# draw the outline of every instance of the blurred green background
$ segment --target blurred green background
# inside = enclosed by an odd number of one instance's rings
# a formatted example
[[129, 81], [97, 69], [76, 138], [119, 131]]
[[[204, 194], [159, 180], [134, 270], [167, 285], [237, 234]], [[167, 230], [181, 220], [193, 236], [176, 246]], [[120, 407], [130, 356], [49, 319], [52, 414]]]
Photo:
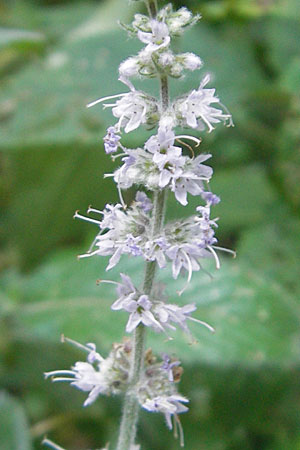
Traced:
[[[112, 181], [101, 177], [115, 167], [103, 151], [102, 138], [108, 125], [112, 123], [111, 114], [100, 106], [87, 110], [85, 104], [99, 97], [125, 91], [117, 79], [118, 63], [142, 47], [116, 26], [117, 18], [128, 23], [134, 11], [143, 11], [143, 4], [136, 2], [129, 7], [126, 0], [81, 1], [51, 0], [0, 0], [0, 168], [1, 172], [0, 293], [0, 450], [39, 450], [44, 434], [69, 450], [99, 448], [116, 439], [121, 407], [119, 398], [103, 398], [87, 409], [82, 409], [85, 394], [66, 385], [55, 385], [43, 380], [43, 371], [68, 367], [85, 355], [59, 342], [61, 333], [82, 342], [94, 341], [104, 356], [112, 343], [121, 339], [126, 321], [126, 313], [109, 311], [115, 294], [110, 286], [96, 287], [95, 280], [104, 274], [106, 262], [100, 258], [77, 261], [76, 255], [86, 250], [96, 231], [92, 226], [71, 220], [75, 209], [85, 210], [90, 203], [99, 209], [118, 198]], [[202, 151], [213, 153], [211, 164], [215, 170], [212, 188], [223, 199], [214, 212], [220, 218], [218, 234], [220, 244], [237, 250], [236, 261], [222, 256], [222, 267], [218, 272], [211, 266], [205, 266], [213, 275], [213, 280], [203, 273], [195, 274], [191, 285], [179, 301], [198, 303], [197, 317], [207, 321], [217, 329], [214, 336], [196, 324], [190, 326], [197, 343], [192, 343], [178, 331], [173, 342], [165, 343], [162, 336], [149, 336], [149, 344], [155, 350], [178, 354], [185, 368], [180, 391], [191, 399], [189, 413], [182, 417], [187, 450], [300, 450], [300, 279], [299, 274], [300, 226], [300, 0], [186, 0], [186, 7], [203, 14], [203, 20], [176, 43], [178, 50], [194, 51], [206, 62], [202, 74], [194, 73], [171, 85], [174, 96], [195, 87], [204, 73], [211, 72], [219, 96], [233, 114], [235, 128], [220, 127], [213, 133], [203, 135]], [[138, 440], [145, 450], [178, 449], [179, 445], [165, 427], [163, 417], [142, 412]], [[138, 281], [143, 276], [139, 261], [123, 259], [120, 268]], [[170, 197], [168, 218], [191, 214], [198, 201], [192, 198], [187, 208], [178, 208]], [[172, 299], [184, 282], [171, 282], [170, 273], [165, 269], [160, 274]], [[150, 134], [140, 131], [124, 137], [124, 145], [135, 147]], [[155, 92], [155, 82], [146, 82], [143, 88]], [[118, 280], [118, 267], [108, 276]], [[124, 197], [129, 201], [134, 192], [127, 192]]]

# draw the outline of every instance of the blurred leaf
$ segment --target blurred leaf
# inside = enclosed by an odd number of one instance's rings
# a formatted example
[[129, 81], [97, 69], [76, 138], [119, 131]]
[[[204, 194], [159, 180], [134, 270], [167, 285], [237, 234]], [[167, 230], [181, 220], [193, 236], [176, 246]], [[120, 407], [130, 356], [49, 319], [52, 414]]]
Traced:
[[[269, 50], [269, 57], [271, 62], [279, 74], [284, 71], [294, 57], [299, 55], [300, 25], [299, 4], [298, 0], [282, 0], [279, 3], [278, 15], [271, 17], [263, 24], [262, 37]], [[297, 8], [298, 12], [294, 9]]]
[[285, 194], [287, 202], [295, 208], [299, 209], [300, 205], [300, 172], [299, 168], [300, 162], [300, 76], [300, 58], [298, 57], [291, 62], [282, 75], [279, 81], [279, 87], [291, 96], [291, 106], [289, 115], [281, 127], [278, 143], [276, 147], [275, 160], [275, 176], [279, 184], [282, 188]]
[[3, 450], [31, 450], [32, 448], [27, 421], [22, 405], [15, 399], [4, 392], [0, 392], [0, 421], [1, 425], [0, 434], [0, 448]]
[[[224, 261], [220, 272], [212, 271], [214, 278], [213, 282], [206, 274], [194, 274], [191, 284], [184, 295], [184, 303], [195, 301], [198, 307], [197, 318], [207, 321], [216, 328], [216, 333], [212, 334], [200, 325], [191, 324], [192, 332], [198, 343], [189, 346], [187, 339], [182, 340], [178, 333], [174, 341], [161, 344], [162, 335], [155, 337], [152, 332], [150, 341], [154, 348], [179, 354], [185, 362], [206, 362], [225, 366], [239, 364], [247, 367], [271, 364], [281, 367], [299, 362], [299, 307], [292, 296], [272, 278], [263, 278], [249, 265]], [[15, 334], [22, 336], [34, 336], [38, 339], [56, 341], [62, 333], [80, 341], [98, 341], [102, 349], [108, 350], [111, 342], [122, 338], [123, 331], [127, 314], [111, 312], [109, 306], [115, 298], [115, 289], [105, 286], [95, 286], [95, 280], [103, 276], [105, 265], [102, 257], [78, 262], [73, 258], [62, 254], [41, 268], [34, 274], [20, 279], [19, 299], [16, 293], [17, 280], [15, 278], [3, 280], [7, 292], [14, 288], [17, 301], [31, 299], [31, 302], [16, 309], [13, 315], [16, 325]], [[173, 282], [167, 269], [159, 273], [161, 279], [167, 286], [171, 301], [182, 303], [175, 292], [182, 287], [184, 280]], [[127, 262], [124, 258], [119, 269], [140, 282], [141, 277], [140, 262], [132, 259]]]
[[[262, 165], [256, 164], [230, 169], [216, 169], [214, 176], [210, 184], [212, 191], [221, 197], [221, 202], [212, 209], [213, 217], [219, 217], [219, 227], [216, 232], [221, 246], [223, 237], [229, 237], [245, 228], [249, 228], [262, 223], [269, 222], [275, 204], [279, 203], [278, 195], [269, 180], [265, 170]], [[189, 204], [181, 210], [176, 209], [176, 202], [173, 194], [169, 194], [167, 216], [170, 219], [178, 218], [179, 213], [187, 217], [195, 213], [195, 208], [202, 202], [196, 197], [189, 196]]]
[[28, 31], [24, 30], [11, 29], [0, 27], [0, 53], [4, 48], [11, 47], [19, 48], [40, 46], [45, 43], [45, 37], [41, 33]]
[[300, 222], [291, 216], [286, 215], [282, 215], [280, 221], [253, 228], [242, 234], [239, 244], [239, 259], [247, 262], [258, 269], [265, 275], [278, 280], [283, 285], [293, 294], [300, 295], [299, 264], [298, 257], [300, 250]]
[[258, 18], [265, 15], [269, 12], [273, 10], [273, 4], [272, 0], [267, 2], [262, 2], [258, 0], [215, 0], [208, 2], [204, 3], [201, 10], [206, 18], [206, 15], [209, 19], [219, 21], [227, 19], [249, 20]]

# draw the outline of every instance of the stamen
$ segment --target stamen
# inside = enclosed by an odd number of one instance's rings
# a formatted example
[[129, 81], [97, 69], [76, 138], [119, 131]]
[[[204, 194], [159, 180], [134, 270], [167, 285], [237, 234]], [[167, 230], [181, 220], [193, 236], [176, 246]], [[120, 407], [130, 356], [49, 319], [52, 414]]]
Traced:
[[73, 378], [58, 377], [56, 378], [52, 378], [51, 380], [53, 383], [58, 382], [73, 382], [76, 380]]
[[176, 421], [177, 426], [178, 425], [180, 440], [180, 446], [183, 447], [184, 447], [184, 435], [182, 426], [179, 418], [177, 414], [174, 414], [174, 425]]
[[65, 450], [65, 449], [59, 446], [52, 441], [46, 438], [44, 438], [42, 442], [42, 444], [48, 446], [48, 447], [53, 449], [54, 450]]
[[119, 185], [120, 184], [117, 184], [117, 188], [119, 196], [120, 201], [122, 205], [124, 212], [127, 208], [127, 206], [124, 201], [122, 194], [121, 189]]
[[229, 119], [229, 122], [227, 126], [228, 127], [232, 126], [233, 127], [235, 126], [233, 121], [232, 116], [229, 111], [228, 109], [223, 103], [219, 102], [220, 105], [224, 110], [227, 114], [227, 119]]
[[93, 252], [87, 253], [80, 255], [77, 256], [78, 259], [84, 258], [96, 255], [97, 253], [98, 255], [98, 250], [96, 250]]
[[201, 141], [202, 140], [193, 136], [187, 135], [179, 135], [174, 137], [176, 138], [174, 139], [178, 140], [179, 138], [183, 138], [191, 140], [195, 142], [196, 143], [196, 147], [198, 147], [200, 145]]
[[183, 288], [179, 291], [177, 291], [177, 293], [180, 297], [184, 291], [185, 291], [189, 284], [192, 276], [192, 266], [191, 261], [186, 252], [184, 251], [181, 252], [184, 254], [184, 255], [188, 264], [188, 278], [186, 283]]
[[177, 138], [175, 139], [181, 144], [187, 147], [190, 151], [192, 155], [192, 158], [196, 157], [195, 156], [194, 152], [191, 146], [183, 141]]
[[92, 212], [96, 213], [101, 214], [103, 215], [103, 211], [98, 210], [91, 207], [91, 204], [88, 208], [87, 212], [88, 214]]
[[114, 103], [105, 103], [107, 104], [103, 104], [103, 109], [106, 109], [108, 107], [114, 107], [118, 104]]
[[210, 250], [214, 257], [216, 262], [216, 268], [219, 269], [220, 269], [220, 262], [217, 254], [211, 246], [207, 246], [208, 249]]
[[52, 377], [58, 375], [75, 375], [75, 372], [70, 370], [55, 370], [57, 371], [45, 372], [44, 375], [46, 379], [50, 377]]
[[232, 250], [225, 248], [217, 246], [213, 246], [215, 245], [211, 246], [215, 249], [225, 252], [232, 254], [233, 258], [236, 258], [236, 252]]
[[73, 217], [74, 219], [76, 218], [80, 218], [78, 219], [84, 220], [91, 223], [96, 223], [94, 224], [100, 225], [101, 223], [100, 221], [86, 217], [79, 214], [78, 215], [78, 211], [76, 211]]
[[200, 116], [203, 121], [205, 122], [209, 129], [208, 132], [210, 133], [213, 129], [214, 131], [214, 128], [211, 124], [205, 117], [205, 116], [202, 115]]
[[112, 280], [107, 280], [97, 279], [96, 282], [97, 286], [98, 285], [102, 283], [113, 284], [119, 286], [120, 284], [122, 284]]
[[215, 333], [215, 329], [211, 326], [205, 322], [200, 320], [193, 317], [188, 317], [186, 318], [190, 320], [198, 323], [205, 326], [207, 328], [213, 333]]
[[[118, 158], [122, 156], [127, 156], [127, 153], [120, 153], [116, 155], [112, 155], [112, 160], [114, 161]], [[124, 148], [122, 145], [123, 149], [124, 149]]]
[[121, 93], [123, 94], [118, 94], [111, 96], [104, 97], [94, 101], [86, 105], [87, 108], [93, 107], [95, 105], [102, 102], [107, 100], [124, 96], [125, 96], [129, 93]]

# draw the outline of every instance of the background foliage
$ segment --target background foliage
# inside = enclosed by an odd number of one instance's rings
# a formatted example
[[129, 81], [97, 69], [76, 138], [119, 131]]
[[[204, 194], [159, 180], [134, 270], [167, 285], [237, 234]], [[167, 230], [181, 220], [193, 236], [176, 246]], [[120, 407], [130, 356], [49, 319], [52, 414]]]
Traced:
[[[129, 9], [123, 0], [110, 0], [82, 2], [55, 0], [0, 0], [0, 154], [1, 172], [0, 335], [0, 448], [4, 450], [29, 450], [41, 448], [41, 439], [46, 434], [68, 449], [98, 448], [115, 439], [120, 412], [120, 399], [102, 399], [85, 411], [81, 406], [85, 395], [67, 386], [54, 386], [42, 379], [43, 371], [69, 366], [84, 355], [58, 342], [61, 333], [83, 342], [94, 341], [104, 355], [112, 343], [121, 338], [127, 316], [109, 309], [115, 293], [109, 286], [96, 287], [95, 280], [104, 274], [105, 261], [97, 258], [78, 262], [75, 256], [86, 249], [93, 235], [93, 228], [71, 220], [74, 211], [92, 204], [100, 209], [117, 198], [113, 182], [101, 176], [114, 168], [111, 162], [104, 154], [101, 139], [112, 116], [97, 107], [87, 111], [84, 105], [93, 99], [124, 90], [115, 76], [119, 62], [140, 47], [137, 42], [127, 39], [115, 23], [119, 17], [125, 22], [143, 6], [135, 2]], [[298, 256], [300, 248], [300, 151], [300, 4], [298, 0], [188, 0], [186, 6], [202, 13], [204, 19], [177, 44], [178, 48], [197, 52], [205, 62], [204, 70], [213, 74], [219, 95], [232, 113], [236, 126], [232, 129], [219, 128], [214, 134], [204, 136], [202, 150], [211, 152], [215, 173], [212, 188], [223, 200], [214, 210], [220, 218], [218, 236], [221, 244], [237, 250], [238, 258], [234, 260], [223, 258], [220, 272], [209, 266], [213, 279], [197, 273], [181, 301], [197, 301], [198, 317], [211, 323], [217, 330], [214, 336], [194, 323], [191, 328], [197, 342], [191, 342], [178, 331], [172, 343], [162, 343], [161, 336], [150, 336], [149, 343], [152, 348], [178, 354], [185, 367], [181, 392], [191, 398], [190, 413], [182, 418], [188, 450], [279, 450], [300, 449], [299, 382], [300, 352], [300, 289]], [[179, 448], [164, 426], [162, 418], [142, 413], [140, 439], [146, 449]], [[199, 83], [199, 73], [171, 86], [173, 95], [177, 95]], [[121, 267], [138, 281], [141, 276], [140, 262], [124, 259]], [[167, 269], [160, 274], [172, 298], [183, 281], [171, 283]], [[125, 145], [136, 146], [149, 134], [141, 132], [125, 137]], [[167, 214], [170, 219], [182, 214], [170, 197]], [[196, 204], [193, 199], [182, 213], [189, 215]], [[155, 86], [150, 81], [146, 88], [155, 93]], [[125, 197], [130, 200], [134, 192], [128, 192]], [[117, 269], [110, 276], [117, 278]]]

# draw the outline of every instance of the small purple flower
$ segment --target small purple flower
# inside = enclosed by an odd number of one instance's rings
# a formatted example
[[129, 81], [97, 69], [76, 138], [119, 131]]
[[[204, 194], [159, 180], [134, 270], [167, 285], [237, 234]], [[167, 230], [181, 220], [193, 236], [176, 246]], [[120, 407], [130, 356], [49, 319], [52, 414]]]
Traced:
[[121, 138], [120, 137], [116, 132], [115, 128], [111, 126], [107, 129], [107, 133], [105, 137], [103, 138], [105, 151], [108, 154], [115, 153], [118, 149], [119, 142]]
[[171, 416], [188, 411], [188, 408], [181, 403], [186, 403], [190, 401], [179, 394], [173, 394], [168, 396], [164, 395], [165, 396], [158, 396], [154, 398], [146, 400], [142, 406], [145, 409], [152, 412], [160, 412], [164, 414], [166, 419], [167, 425], [169, 429], [173, 429], [172, 428]]
[[141, 248], [138, 244], [141, 240], [141, 236], [135, 237], [131, 234], [128, 234], [126, 239], [125, 244], [128, 248], [130, 253], [134, 256], [141, 256], [143, 253]]
[[173, 370], [171, 370], [175, 367], [180, 365], [180, 361], [172, 361], [170, 357], [165, 352], [162, 356], [163, 360], [163, 365], [162, 363], [161, 368], [167, 371], [169, 381], [172, 382], [174, 381]]
[[207, 191], [209, 192], [202, 192], [201, 195], [204, 200], [211, 205], [215, 205], [219, 203], [222, 200], [219, 197], [211, 192]]
[[137, 191], [135, 199], [137, 203], [137, 206], [141, 209], [146, 213], [150, 212], [152, 210], [153, 206], [152, 202], [151, 201], [145, 193], [141, 191]]

